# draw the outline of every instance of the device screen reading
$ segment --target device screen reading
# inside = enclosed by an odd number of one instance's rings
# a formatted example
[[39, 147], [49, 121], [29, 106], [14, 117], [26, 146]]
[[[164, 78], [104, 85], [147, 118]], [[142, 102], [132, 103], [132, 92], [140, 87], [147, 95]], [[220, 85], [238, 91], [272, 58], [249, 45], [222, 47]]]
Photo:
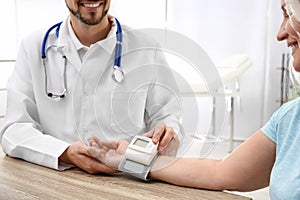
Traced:
[[141, 139], [138, 139], [134, 142], [134, 146], [135, 145], [142, 147], [146, 147], [148, 143], [149, 142]]

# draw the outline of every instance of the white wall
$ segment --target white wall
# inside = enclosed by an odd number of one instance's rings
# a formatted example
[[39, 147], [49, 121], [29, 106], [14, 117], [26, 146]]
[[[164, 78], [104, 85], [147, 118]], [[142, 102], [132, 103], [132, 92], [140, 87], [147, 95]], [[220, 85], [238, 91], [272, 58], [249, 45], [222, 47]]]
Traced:
[[15, 2], [13, 1], [3, 1], [1, 2], [0, 13], [0, 20], [2, 28], [1, 27], [0, 48], [0, 58], [1, 60], [5, 59], [7, 60], [16, 58], [15, 57], [17, 44], [16, 43], [16, 25], [15, 27], [16, 22], [15, 13], [16, 15], [15, 8]]
[[17, 17], [16, 21], [17, 31], [17, 38], [18, 44], [24, 36], [36, 30], [47, 28], [56, 23], [65, 19], [68, 15], [68, 11], [65, 5], [65, 0], [51, 0], [47, 1], [31, 0], [16, 0], [16, 5]]
[[165, 18], [166, 0], [111, 0], [111, 7], [109, 13], [117, 18], [122, 23], [135, 28], [165, 28]]
[[[0, 14], [0, 21], [2, 28], [1, 27], [0, 44], [0, 60], [11, 60], [15, 59], [17, 43], [16, 36], [16, 28], [15, 23], [16, 25], [15, 16], [15, 2], [13, 1], [3, 1], [2, 3], [1, 1]], [[4, 115], [6, 103], [6, 93], [3, 91], [1, 91], [1, 88], [5, 88], [6, 84], [7, 78], [11, 72], [12, 66], [13, 63], [6, 63], [0, 62], [0, 116]], [[0, 126], [1, 128], [2, 121], [0, 117]]]

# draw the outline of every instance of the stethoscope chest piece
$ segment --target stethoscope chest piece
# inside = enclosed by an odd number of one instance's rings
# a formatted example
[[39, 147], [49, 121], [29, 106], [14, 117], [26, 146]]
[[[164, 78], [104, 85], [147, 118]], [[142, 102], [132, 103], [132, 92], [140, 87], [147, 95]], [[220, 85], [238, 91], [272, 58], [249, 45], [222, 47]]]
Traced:
[[124, 78], [124, 74], [122, 70], [120, 69], [118, 68], [120, 67], [114, 66], [113, 78], [114, 78], [116, 82], [121, 83], [122, 82]]

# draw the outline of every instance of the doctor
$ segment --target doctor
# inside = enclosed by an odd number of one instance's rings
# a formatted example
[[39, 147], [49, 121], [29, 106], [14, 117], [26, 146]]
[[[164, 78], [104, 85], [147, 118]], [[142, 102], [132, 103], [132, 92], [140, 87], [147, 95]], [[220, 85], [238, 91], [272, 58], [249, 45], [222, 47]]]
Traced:
[[14, 72], [9, 80], [7, 90], [8, 100], [6, 120], [4, 127], [1, 131], [1, 142], [3, 150], [7, 155], [58, 170], [62, 170], [72, 166], [76, 166], [90, 173], [114, 173], [116, 170], [102, 164], [93, 158], [87, 149], [87, 138], [94, 135], [104, 140], [115, 140], [124, 139], [130, 141], [135, 134], [144, 134], [152, 139], [153, 143], [159, 143], [159, 149], [162, 154], [175, 153], [179, 145], [179, 138], [182, 130], [180, 122], [181, 118], [181, 110], [177, 87], [163, 55], [155, 41], [141, 31], [136, 31], [120, 24], [117, 19], [107, 15], [110, 5], [110, 0], [65, 0], [70, 13], [69, 17], [61, 23], [50, 29], [34, 33], [23, 40], [20, 46]]

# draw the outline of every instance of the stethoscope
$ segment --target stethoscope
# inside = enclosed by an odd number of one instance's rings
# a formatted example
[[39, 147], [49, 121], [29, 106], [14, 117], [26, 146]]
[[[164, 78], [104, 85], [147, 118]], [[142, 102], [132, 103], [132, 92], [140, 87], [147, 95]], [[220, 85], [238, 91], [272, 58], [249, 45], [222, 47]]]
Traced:
[[[59, 32], [62, 22], [60, 22], [49, 28], [44, 37], [42, 42], [41, 55], [45, 76], [45, 92], [48, 97], [55, 98], [64, 98], [66, 94], [67, 91], [66, 74], [67, 57], [63, 55], [64, 62], [63, 81], [63, 91], [59, 93], [53, 93], [48, 91], [48, 78], [46, 64], [46, 43], [48, 38], [51, 31], [56, 28], [55, 32], [57, 39], [59, 36]], [[113, 75], [112, 75], [114, 79], [117, 83], [121, 83], [123, 81], [124, 77], [124, 73], [121, 68], [120, 70], [121, 64], [122, 44], [123, 39], [122, 34], [122, 28], [118, 20], [115, 18], [116, 23], [117, 27], [116, 36], [117, 39], [116, 46], [115, 54], [113, 70], [114, 68]]]

